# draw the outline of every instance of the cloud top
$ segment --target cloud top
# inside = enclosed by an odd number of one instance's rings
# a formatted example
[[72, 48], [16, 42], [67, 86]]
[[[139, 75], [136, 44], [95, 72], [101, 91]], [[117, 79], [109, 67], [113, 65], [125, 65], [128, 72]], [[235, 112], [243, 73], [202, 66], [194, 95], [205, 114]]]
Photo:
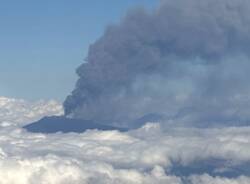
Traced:
[[[0, 128], [0, 183], [5, 184], [10, 184], [14, 183], [23, 184], [67, 184], [71, 183], [78, 184], [161, 184], [169, 183], [172, 184], [224, 184], [240, 184], [249, 183], [250, 179], [249, 165], [250, 161], [250, 127], [244, 127], [204, 129], [190, 128], [173, 128], [165, 127], [157, 123], [149, 123], [139, 129], [127, 132], [90, 130], [81, 134], [74, 133], [38, 134], [30, 133], [21, 128], [22, 124], [14, 122]], [[22, 120], [24, 116], [17, 111], [13, 111], [16, 118]], [[11, 101], [20, 102], [20, 100], [4, 98], [4, 101]], [[24, 113], [29, 110], [29, 106], [23, 106]], [[0, 122], [6, 121], [2, 116]], [[53, 111], [53, 107], [51, 112], [46, 112], [50, 115]], [[35, 104], [28, 102], [31, 106]], [[35, 117], [30, 117], [30, 121]], [[41, 114], [37, 114], [37, 119], [40, 115]]]
[[62, 105], [58, 102], [54, 100], [47, 101], [43, 100], [38, 101], [34, 102], [30, 102], [22, 99], [17, 99], [4, 97], [0, 97], [0, 122], [2, 127], [15, 124], [18, 126], [27, 124], [33, 121], [34, 121], [38, 120], [44, 116], [57, 115], [62, 115], [63, 113], [63, 109]]

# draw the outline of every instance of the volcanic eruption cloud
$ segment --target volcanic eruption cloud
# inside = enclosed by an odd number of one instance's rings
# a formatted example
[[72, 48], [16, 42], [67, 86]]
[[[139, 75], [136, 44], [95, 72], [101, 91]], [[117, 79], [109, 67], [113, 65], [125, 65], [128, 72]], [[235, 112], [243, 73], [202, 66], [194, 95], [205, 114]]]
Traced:
[[129, 11], [119, 24], [109, 26], [101, 37], [89, 47], [89, 51], [85, 61], [77, 70], [79, 77], [74, 90], [67, 98], [64, 103], [65, 114], [70, 117], [93, 120], [128, 126], [126, 122], [131, 122], [148, 114], [158, 114], [165, 118], [165, 123], [172, 123], [176, 125], [192, 126], [229, 125], [245, 125], [250, 119], [250, 84], [249, 80], [250, 62], [250, 0], [163, 0], [155, 10], [150, 11], [140, 8]]

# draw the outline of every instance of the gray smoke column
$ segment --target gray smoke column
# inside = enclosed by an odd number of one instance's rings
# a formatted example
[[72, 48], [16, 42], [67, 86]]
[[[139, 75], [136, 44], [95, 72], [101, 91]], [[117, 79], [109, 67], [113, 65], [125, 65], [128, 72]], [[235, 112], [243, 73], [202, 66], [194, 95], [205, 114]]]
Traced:
[[72, 117], [86, 119], [91, 119], [104, 122], [114, 122], [122, 124], [139, 118], [145, 115], [155, 113], [164, 115], [167, 121], [182, 124], [190, 124], [203, 125], [215, 123], [247, 123], [250, 119], [250, 73], [250, 0], [166, 0], [161, 2], [158, 8], [150, 13], [143, 9], [130, 10], [118, 25], [109, 26], [102, 37], [89, 47], [89, 51], [86, 60], [77, 70], [79, 77], [75, 89], [64, 102], [65, 114]]

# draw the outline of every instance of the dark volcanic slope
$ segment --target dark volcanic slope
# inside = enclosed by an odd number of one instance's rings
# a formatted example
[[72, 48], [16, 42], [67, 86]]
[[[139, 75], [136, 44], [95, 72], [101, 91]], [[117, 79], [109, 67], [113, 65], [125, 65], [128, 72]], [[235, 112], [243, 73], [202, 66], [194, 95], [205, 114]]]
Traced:
[[106, 125], [99, 124], [89, 120], [70, 119], [63, 116], [54, 116], [50, 117], [45, 117], [38, 121], [25, 126], [23, 128], [31, 132], [38, 133], [52, 133], [61, 132], [65, 133], [72, 132], [81, 133], [89, 129], [108, 130], [112, 130], [127, 131], [127, 130], [123, 128], [119, 128]]

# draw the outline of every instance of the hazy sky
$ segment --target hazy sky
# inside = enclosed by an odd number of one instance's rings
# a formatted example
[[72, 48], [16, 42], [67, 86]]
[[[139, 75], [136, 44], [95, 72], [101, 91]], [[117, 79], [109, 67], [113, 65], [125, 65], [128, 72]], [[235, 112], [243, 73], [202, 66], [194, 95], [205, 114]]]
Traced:
[[76, 0], [72, 1], [62, 0], [45, 0], [41, 1], [25, 0], [0, 0], [0, 92], [0, 96], [5, 96], [29, 99], [52, 99], [64, 100], [65, 96], [73, 89], [77, 77], [74, 70], [82, 63], [88, 49], [89, 44], [94, 42], [103, 32], [106, 26], [112, 23], [118, 22], [120, 18], [124, 15], [127, 9], [137, 6], [145, 6], [150, 9], [157, 4], [158, 0], [127, 0], [123, 1], [111, 0], [106, 1], [94, 0]]

